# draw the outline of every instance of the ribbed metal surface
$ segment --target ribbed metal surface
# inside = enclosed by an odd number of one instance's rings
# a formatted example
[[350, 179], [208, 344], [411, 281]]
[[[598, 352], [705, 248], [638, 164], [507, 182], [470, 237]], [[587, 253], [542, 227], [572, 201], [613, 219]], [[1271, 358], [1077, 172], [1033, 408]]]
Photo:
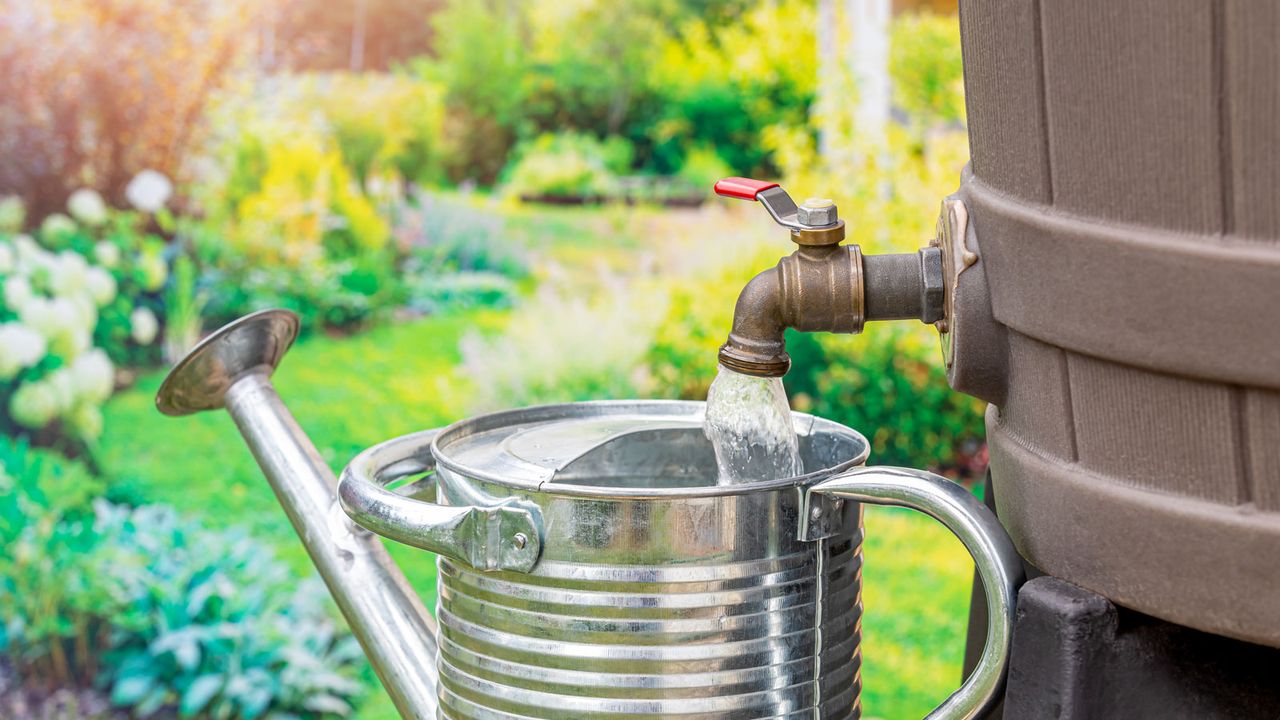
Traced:
[[439, 562], [440, 684], [441, 718], [466, 718], [852, 718], [858, 716], [861, 547], [859, 533], [812, 544], [804, 551], [743, 562], [662, 567], [544, 562], [531, 574], [478, 572], [444, 559]]

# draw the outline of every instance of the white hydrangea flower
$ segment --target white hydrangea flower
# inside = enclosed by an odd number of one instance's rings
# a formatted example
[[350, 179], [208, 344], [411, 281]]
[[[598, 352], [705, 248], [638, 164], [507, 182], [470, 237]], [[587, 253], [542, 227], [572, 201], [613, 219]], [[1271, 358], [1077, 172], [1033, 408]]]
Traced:
[[144, 307], [137, 307], [130, 316], [133, 340], [142, 345], [149, 345], [154, 341], [158, 332], [158, 320], [152, 311]]
[[3, 290], [4, 305], [13, 312], [21, 314], [23, 308], [30, 303], [34, 296], [34, 292], [27, 278], [21, 275], [12, 275], [5, 280]]
[[[7, 382], [12, 380], [22, 368], [7, 346], [0, 345], [0, 382]], [[5, 340], [2, 332], [0, 332], [0, 341]]]
[[126, 199], [138, 210], [149, 213], [157, 212], [166, 205], [173, 192], [173, 186], [170, 180], [163, 174], [154, 170], [147, 169], [140, 172], [127, 185], [125, 191]]
[[107, 220], [107, 207], [102, 197], [97, 191], [87, 188], [82, 188], [72, 193], [68, 200], [67, 205], [68, 210], [72, 216], [81, 222], [91, 226], [99, 226]]
[[68, 298], [76, 309], [78, 324], [78, 328], [90, 331], [96, 326], [98, 318], [97, 306], [93, 298], [84, 292], [79, 294], [73, 295]]
[[45, 338], [34, 330], [19, 322], [0, 323], [0, 380], [8, 380], [13, 378], [19, 370], [35, 365], [45, 356], [47, 345]]
[[56, 398], [52, 389], [44, 382], [31, 382], [22, 384], [11, 396], [9, 404], [9, 415], [18, 424], [31, 429], [39, 429], [45, 427], [58, 414]]
[[109, 398], [114, 388], [114, 367], [105, 352], [99, 348], [93, 348], [75, 359], [70, 366], [70, 372], [76, 396], [81, 400], [97, 404], [104, 402]]
[[99, 267], [91, 267], [86, 274], [86, 289], [98, 307], [104, 307], [115, 299], [117, 292], [117, 284], [115, 278], [107, 271]]
[[41, 225], [40, 232], [41, 237], [47, 242], [57, 242], [76, 232], [76, 224], [72, 219], [61, 213], [54, 213], [45, 218]]
[[8, 274], [15, 270], [17, 261], [16, 252], [12, 246], [6, 242], [0, 242], [0, 274]]
[[62, 415], [68, 413], [74, 407], [76, 400], [76, 389], [73, 377], [68, 367], [63, 367], [49, 374], [43, 381], [51, 391], [56, 415]]
[[33, 298], [18, 311], [20, 319], [43, 336], [48, 341], [49, 351], [65, 359], [73, 359], [91, 344], [92, 327], [83, 325], [83, 310], [72, 300], [65, 298], [55, 298], [51, 300], [40, 298]]
[[68, 425], [74, 434], [83, 439], [94, 440], [101, 436], [104, 428], [104, 420], [101, 410], [97, 405], [82, 403], [74, 408], [67, 416]]
[[50, 282], [50, 287], [54, 294], [61, 297], [72, 297], [87, 290], [87, 272], [89, 267], [83, 256], [71, 251], [63, 251], [56, 256], [55, 262], [51, 265]]
[[41, 257], [48, 254], [28, 235], [21, 234], [14, 237], [13, 244], [17, 257], [18, 264], [26, 266], [31, 264]]
[[163, 286], [168, 274], [168, 268], [163, 258], [154, 253], [145, 253], [139, 258], [138, 267], [143, 275], [143, 288], [149, 292], [156, 292]]
[[121, 258], [121, 253], [119, 247], [114, 243], [107, 241], [100, 241], [95, 246], [93, 251], [95, 260], [98, 265], [110, 269], [114, 269], [119, 265]]
[[47, 344], [43, 336], [20, 322], [0, 323], [0, 380], [11, 380], [21, 369], [33, 366], [45, 356]]
[[51, 344], [51, 350], [64, 358], [68, 359], [77, 357], [92, 346], [92, 328], [85, 330], [77, 330], [61, 338], [56, 342]]

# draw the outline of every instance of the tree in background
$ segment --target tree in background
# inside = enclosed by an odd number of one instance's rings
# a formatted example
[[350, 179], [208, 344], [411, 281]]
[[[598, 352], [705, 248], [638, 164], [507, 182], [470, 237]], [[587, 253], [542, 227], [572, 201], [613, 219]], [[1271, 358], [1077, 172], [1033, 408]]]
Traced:
[[443, 6], [443, 0], [274, 0], [267, 3], [267, 20], [263, 28], [262, 65], [267, 69], [316, 70], [387, 70], [398, 64], [433, 51], [434, 26], [430, 20]]
[[196, 140], [206, 99], [225, 81], [245, 47], [245, 38], [253, 17], [250, 0], [193, 0], [176, 4], [161, 0], [5, 0], [0, 28], [0, 98], [0, 195], [22, 195], [34, 222], [61, 207], [74, 189], [93, 186], [117, 204], [124, 203], [124, 187], [140, 170], [153, 169], [175, 178]]

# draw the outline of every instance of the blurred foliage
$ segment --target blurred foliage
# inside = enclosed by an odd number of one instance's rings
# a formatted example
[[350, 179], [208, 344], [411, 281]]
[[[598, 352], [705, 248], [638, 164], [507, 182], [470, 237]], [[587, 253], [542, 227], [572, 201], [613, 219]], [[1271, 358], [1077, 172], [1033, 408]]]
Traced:
[[176, 709], [184, 716], [256, 718], [273, 712], [312, 718], [350, 715], [350, 700], [361, 688], [352, 675], [360, 652], [353, 639], [338, 633], [311, 582], [295, 589], [293, 577], [263, 547], [237, 532], [207, 530], [158, 505], [131, 510], [91, 499], [102, 490], [83, 467], [0, 436], [0, 535], [8, 552], [0, 556], [0, 648], [12, 657], [22, 682], [33, 685], [98, 685], [109, 689], [113, 702], [144, 718], [163, 708]]
[[675, 174], [690, 151], [710, 148], [741, 174], [771, 169], [758, 140], [765, 126], [785, 120], [801, 123], [812, 95], [811, 31], [804, 18], [812, 16], [812, 7], [798, 0], [775, 3], [642, 1], [622, 3], [593, 0], [570, 3], [522, 3], [511, 0], [453, 1], [433, 19], [439, 41], [435, 58], [416, 63], [416, 73], [444, 83], [448, 108], [445, 130], [452, 150], [449, 177], [454, 182], [470, 179], [487, 185], [496, 179], [511, 150], [520, 142], [546, 133], [579, 132], [602, 138], [620, 135], [636, 148], [632, 170]]
[[175, 3], [158, 0], [7, 0], [0, 25], [0, 155], [0, 193], [23, 196], [36, 219], [57, 211], [76, 187], [94, 187], [115, 203], [123, 203], [125, 186], [138, 171], [150, 168], [175, 178], [198, 143], [202, 109], [211, 91], [223, 85], [245, 50], [255, 5], [247, 0], [197, 0]]
[[626, 172], [630, 165], [633, 152], [630, 142], [615, 136], [602, 142], [589, 135], [577, 133], [543, 134], [515, 148], [503, 187], [507, 193], [520, 198], [560, 198], [599, 199], [615, 193], [618, 189], [617, 175]]
[[472, 405], [474, 411], [556, 402], [633, 397], [648, 384], [642, 362], [658, 322], [662, 319], [662, 293], [629, 285], [619, 278], [607, 278], [601, 291], [591, 294], [571, 292], [545, 284], [534, 297], [516, 308], [504, 333], [494, 337], [472, 332], [461, 340], [462, 363], [467, 375], [477, 380]]
[[904, 15], [895, 19], [891, 27], [890, 52], [890, 73], [893, 79], [893, 102], [908, 115], [910, 124], [923, 128], [931, 123], [954, 124], [964, 123], [963, 67], [960, 52], [959, 26], [954, 16], [921, 13]]
[[186, 236], [205, 272], [208, 295], [207, 316], [215, 322], [224, 322], [247, 312], [273, 306], [289, 308], [301, 313], [308, 328], [347, 326], [367, 319], [377, 310], [391, 307], [399, 295], [394, 272], [395, 250], [390, 241], [390, 228], [372, 199], [360, 189], [334, 141], [312, 126], [296, 123], [274, 123], [267, 120], [246, 127], [223, 151], [229, 168], [220, 182], [204, 186], [206, 221], [188, 226]]
[[111, 576], [117, 603], [103, 620], [111, 629], [102, 675], [114, 702], [144, 716], [166, 706], [176, 706], [183, 716], [253, 718], [286, 713], [302, 718], [350, 716], [352, 699], [361, 689], [354, 672], [364, 657], [353, 637], [338, 631], [325, 606], [324, 590], [315, 578], [300, 584], [260, 543], [238, 531], [209, 531], [160, 505], [130, 509], [99, 502], [96, 507], [98, 543], [92, 556], [96, 572]]
[[443, 165], [447, 150], [442, 139], [444, 117], [443, 88], [438, 84], [402, 75], [370, 75], [333, 74], [303, 77], [297, 101], [304, 107], [319, 111], [344, 161], [363, 189], [369, 190], [371, 177], [390, 174], [407, 183], [438, 183], [443, 180]]
[[872, 457], [877, 464], [897, 465], [940, 469], [969, 476], [986, 468], [975, 458], [984, 436], [983, 402], [951, 390], [947, 383], [945, 370], [939, 362], [938, 333], [921, 325], [873, 324], [860, 336], [816, 335], [817, 352], [794, 365], [789, 377], [795, 406], [862, 431], [871, 442]]
[[408, 308], [416, 312], [433, 313], [452, 309], [476, 307], [510, 307], [514, 302], [518, 290], [516, 282], [529, 274], [529, 258], [508, 234], [502, 214], [489, 204], [476, 199], [449, 197], [418, 190], [399, 210], [395, 232], [396, 239], [406, 256], [402, 270]]
[[453, 150], [447, 165], [449, 179], [455, 183], [468, 180], [491, 184], [503, 166], [525, 123], [524, 111], [528, 96], [529, 59], [522, 28], [522, 3], [517, 0], [453, 0], [431, 19], [438, 38], [436, 60], [416, 63], [417, 73], [444, 84], [448, 109], [446, 130]]
[[678, 32], [660, 41], [647, 82], [656, 97], [657, 108], [653, 117], [637, 119], [649, 154], [641, 156], [655, 172], [678, 172], [690, 151], [712, 148], [738, 175], [774, 175], [777, 170], [760, 138], [767, 128], [779, 124], [804, 124], [815, 91], [816, 57], [813, 48], [814, 11], [812, 4], [793, 0], [753, 4], [733, 23], [718, 23], [706, 18], [689, 18]]
[[299, 128], [247, 127], [230, 153], [231, 162], [225, 187], [206, 189], [222, 202], [205, 207], [216, 221], [223, 222], [228, 248], [254, 265], [268, 264], [292, 268], [326, 259], [340, 259], [386, 248], [390, 230], [371, 202], [354, 184], [352, 174], [336, 145], [320, 133]]

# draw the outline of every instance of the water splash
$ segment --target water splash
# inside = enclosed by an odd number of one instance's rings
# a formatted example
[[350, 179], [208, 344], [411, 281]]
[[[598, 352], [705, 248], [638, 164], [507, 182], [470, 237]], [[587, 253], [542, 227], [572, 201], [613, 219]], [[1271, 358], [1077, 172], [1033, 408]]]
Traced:
[[722, 485], [786, 478], [803, 474], [798, 441], [789, 406], [781, 378], [762, 378], [745, 375], [721, 366], [708, 392], [704, 429], [715, 450], [719, 472], [718, 482]]

